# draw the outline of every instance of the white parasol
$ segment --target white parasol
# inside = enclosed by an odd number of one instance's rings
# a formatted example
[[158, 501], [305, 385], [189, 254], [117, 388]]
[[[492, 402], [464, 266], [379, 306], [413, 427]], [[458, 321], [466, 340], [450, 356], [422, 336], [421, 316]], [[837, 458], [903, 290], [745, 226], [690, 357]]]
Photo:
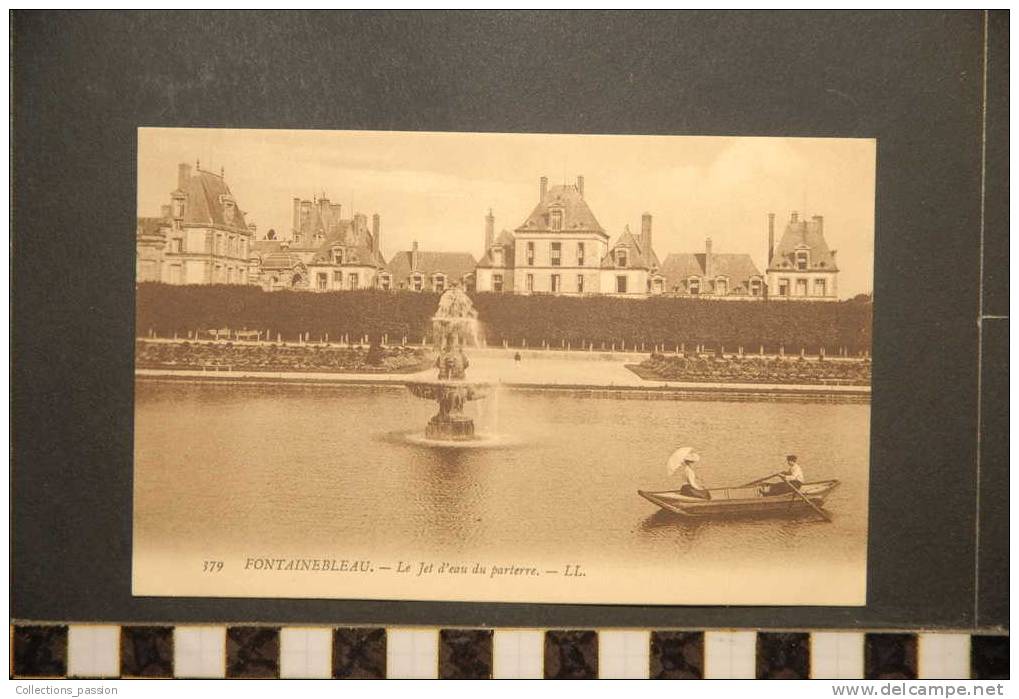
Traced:
[[667, 461], [667, 471], [670, 476], [674, 474], [683, 467], [685, 461], [695, 462], [699, 461], [699, 455], [695, 453], [692, 447], [681, 447], [672, 454]]

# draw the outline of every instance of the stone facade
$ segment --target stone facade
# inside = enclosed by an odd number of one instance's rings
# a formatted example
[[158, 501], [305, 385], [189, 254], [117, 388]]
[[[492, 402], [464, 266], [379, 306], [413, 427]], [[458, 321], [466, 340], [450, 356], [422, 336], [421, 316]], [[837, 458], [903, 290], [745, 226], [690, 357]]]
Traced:
[[800, 219], [797, 212], [793, 212], [777, 248], [774, 244], [774, 214], [769, 214], [769, 261], [767, 271], [767, 295], [770, 300], [834, 301], [838, 299], [837, 293], [838, 269], [835, 251], [828, 248], [824, 235], [822, 216], [815, 216], [809, 221]]
[[766, 294], [765, 279], [749, 254], [715, 253], [709, 237], [705, 242], [705, 251], [701, 253], [675, 253], [668, 255], [663, 266], [663, 274], [666, 280], [666, 288], [671, 295], [699, 298], [711, 298], [729, 300], [763, 300]]
[[137, 281], [157, 281], [173, 284], [247, 284], [249, 268], [248, 256], [255, 229], [254, 224], [245, 222], [245, 212], [241, 211], [225, 181], [224, 172], [217, 174], [183, 163], [178, 166], [177, 188], [170, 193], [170, 203], [163, 206], [160, 217], [139, 217], [136, 235]]
[[254, 242], [249, 263], [252, 281], [267, 290], [300, 289], [319, 291], [353, 290], [369, 288], [385, 288], [387, 283], [386, 264], [380, 249], [381, 221], [379, 214], [373, 214], [370, 226], [367, 215], [355, 212], [351, 218], [342, 218], [342, 206], [324, 197], [307, 200], [294, 198], [292, 204], [292, 226], [289, 236], [283, 237], [270, 230], [264, 239]]
[[504, 230], [496, 237], [494, 233], [494, 219], [491, 213], [486, 217], [485, 250], [476, 270], [477, 291], [569, 295], [606, 294], [626, 296], [640, 296], [665, 289], [657, 258], [651, 246], [651, 215], [643, 216], [641, 236], [633, 236], [627, 227], [611, 247], [609, 236], [596, 219], [585, 198], [584, 176], [578, 176], [574, 184], [549, 186], [547, 177], [540, 178], [538, 202], [528, 217], [512, 232]]

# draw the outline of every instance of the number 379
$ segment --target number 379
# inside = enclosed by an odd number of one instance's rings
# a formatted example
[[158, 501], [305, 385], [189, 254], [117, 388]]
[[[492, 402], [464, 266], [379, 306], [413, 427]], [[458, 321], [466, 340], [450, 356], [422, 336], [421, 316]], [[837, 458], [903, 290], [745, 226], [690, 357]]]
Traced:
[[223, 569], [224, 565], [224, 561], [210, 560], [204, 560], [203, 563], [203, 573], [215, 573], [219, 572]]

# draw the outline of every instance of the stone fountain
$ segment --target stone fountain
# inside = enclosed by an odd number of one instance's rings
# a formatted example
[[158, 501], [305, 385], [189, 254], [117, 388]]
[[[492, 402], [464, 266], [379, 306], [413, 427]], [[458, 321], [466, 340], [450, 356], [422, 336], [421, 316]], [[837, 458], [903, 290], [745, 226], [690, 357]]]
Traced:
[[437, 401], [438, 411], [428, 422], [425, 432], [425, 439], [436, 442], [466, 442], [478, 439], [473, 419], [462, 411], [466, 403], [486, 397], [491, 387], [488, 383], [467, 381], [466, 374], [469, 363], [463, 347], [477, 344], [478, 328], [477, 312], [467, 294], [458, 286], [452, 286], [441, 295], [436, 313], [432, 319], [432, 337], [437, 353], [436, 366], [438, 370], [437, 380], [406, 383], [408, 389], [416, 396]]

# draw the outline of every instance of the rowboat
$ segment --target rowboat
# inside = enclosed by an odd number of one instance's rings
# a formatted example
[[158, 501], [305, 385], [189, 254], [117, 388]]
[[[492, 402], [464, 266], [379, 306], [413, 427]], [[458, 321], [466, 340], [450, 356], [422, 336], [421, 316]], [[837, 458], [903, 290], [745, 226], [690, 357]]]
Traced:
[[638, 494], [662, 509], [679, 515], [692, 517], [729, 516], [751, 516], [796, 514], [812, 509], [807, 500], [817, 508], [821, 508], [829, 495], [840, 485], [840, 481], [833, 479], [806, 483], [798, 488], [805, 498], [802, 498], [793, 491], [776, 495], [762, 495], [760, 485], [709, 489], [710, 499], [684, 495], [677, 490], [651, 492], [638, 490]]

